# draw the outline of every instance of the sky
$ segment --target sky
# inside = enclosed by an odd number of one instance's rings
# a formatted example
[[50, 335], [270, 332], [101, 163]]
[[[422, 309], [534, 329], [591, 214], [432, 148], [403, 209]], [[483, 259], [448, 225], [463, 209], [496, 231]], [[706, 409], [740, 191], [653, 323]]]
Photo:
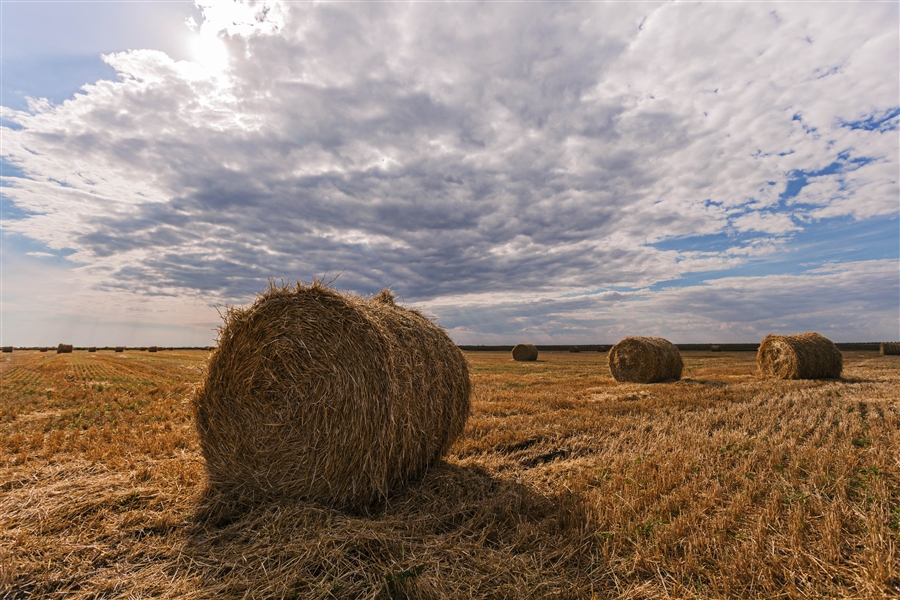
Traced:
[[900, 340], [900, 5], [896, 2], [742, 2], [738, 3], [562, 2], [16, 2], [0, 2], [0, 149], [2, 225], [0, 344], [22, 346], [58, 344], [204, 346], [214, 343], [225, 306], [249, 304], [271, 279], [286, 283], [324, 278], [339, 290], [365, 295], [390, 287], [400, 302], [432, 317], [459, 344], [611, 344], [628, 335], [662, 336], [676, 343], [757, 342], [767, 335], [817, 331], [837, 342]]

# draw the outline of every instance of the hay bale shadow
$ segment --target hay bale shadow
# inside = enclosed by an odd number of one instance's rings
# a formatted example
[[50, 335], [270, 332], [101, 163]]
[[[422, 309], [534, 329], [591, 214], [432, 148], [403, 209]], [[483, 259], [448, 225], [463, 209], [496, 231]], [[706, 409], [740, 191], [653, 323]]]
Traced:
[[[279, 597], [326, 597], [437, 598], [483, 592], [490, 596], [498, 582], [483, 578], [485, 572], [495, 571], [498, 559], [519, 561], [524, 565], [548, 559], [548, 551], [557, 539], [560, 555], [558, 562], [560, 589], [565, 589], [585, 565], [579, 563], [581, 555], [565, 552], [574, 538], [590, 536], [591, 512], [579, 495], [567, 493], [556, 496], [543, 495], [526, 486], [496, 477], [476, 466], [459, 466], [440, 461], [405, 489], [364, 510], [349, 512], [310, 502], [286, 498], [224, 498], [211, 492], [200, 500], [183, 552], [190, 564], [200, 567], [201, 593], [229, 598], [246, 594]], [[507, 591], [512, 593], [521, 582], [509, 581]]]
[[684, 378], [680, 380], [669, 380], [678, 385], [697, 385], [713, 387], [725, 387], [729, 384], [723, 381], [700, 379]]

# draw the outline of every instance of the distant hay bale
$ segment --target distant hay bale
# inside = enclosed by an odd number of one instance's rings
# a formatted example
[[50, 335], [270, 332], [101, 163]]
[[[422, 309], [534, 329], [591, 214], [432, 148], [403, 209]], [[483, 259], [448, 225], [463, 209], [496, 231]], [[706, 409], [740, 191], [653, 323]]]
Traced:
[[3, 346], [0, 350], [2, 350], [3, 353], [9, 353], [13, 352], [13, 347], [11, 346]]
[[124, 347], [118, 346], [117, 347], [116, 345], [115, 350], [116, 353], [120, 353], [124, 352]]
[[599, 345], [597, 348], [597, 352], [608, 352], [610, 348], [610, 346], [604, 345]]
[[156, 346], [151, 346], [147, 348], [148, 353], [149, 352], [158, 352], [158, 347]]
[[232, 494], [271, 495], [311, 499], [338, 508], [360, 508], [378, 500], [422, 473], [445, 454], [463, 430], [470, 408], [470, 382], [466, 359], [444, 330], [416, 311], [397, 306], [388, 291], [370, 299], [341, 294], [316, 281], [310, 286], [272, 286], [247, 307], [229, 309], [219, 333], [218, 346], [209, 356], [206, 380], [193, 398], [194, 415], [211, 488]]
[[880, 343], [880, 355], [900, 355], [900, 342], [895, 342], [891, 343]]
[[88, 352], [97, 352], [97, 348], [95, 347], [89, 347], [88, 350]]
[[47, 347], [42, 347], [38, 350], [41, 352], [48, 352], [49, 350], [49, 348]]
[[801, 334], [784, 336], [776, 335], [769, 335], [760, 344], [757, 355], [757, 360], [760, 372], [764, 377], [783, 379], [807, 379], [840, 378], [842, 369], [842, 354], [832, 341], [813, 331]]
[[535, 345], [531, 344], [517, 344], [512, 350], [512, 358], [516, 361], [536, 361], [538, 357], [538, 351]]
[[665, 339], [656, 337], [643, 337], [629, 336], [614, 345], [609, 352], [609, 368], [616, 381], [622, 382], [651, 383], [673, 379], [680, 379], [683, 367], [683, 363], [680, 353], [675, 345]]
[[710, 351], [713, 352], [721, 352], [722, 350], [720, 346], [718, 345], [711, 345], [710, 347]]
[[73, 345], [69, 344], [59, 344], [57, 348], [57, 354], [68, 353], [72, 353], [74, 349]]
[[569, 350], [570, 353], [578, 353], [580, 352], [580, 348], [577, 346], [571, 346]]

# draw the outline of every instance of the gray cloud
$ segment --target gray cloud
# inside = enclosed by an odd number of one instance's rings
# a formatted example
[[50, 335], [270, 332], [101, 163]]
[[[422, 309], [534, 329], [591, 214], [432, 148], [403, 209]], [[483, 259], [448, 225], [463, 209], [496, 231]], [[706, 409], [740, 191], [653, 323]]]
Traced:
[[[205, 27], [220, 28], [232, 67], [225, 73], [207, 73], [159, 52], [122, 52], [106, 59], [120, 74], [117, 82], [100, 82], [63, 104], [27, 113], [3, 112], [22, 128], [4, 130], [4, 157], [30, 177], [6, 190], [16, 206], [36, 214], [10, 224], [11, 229], [58, 249], [76, 250], [71, 258], [92, 265], [99, 289], [202, 295], [212, 302], [245, 301], [269, 276], [308, 280], [326, 272], [341, 273], [342, 286], [368, 293], [390, 285], [409, 301], [440, 306], [440, 297], [505, 294], [477, 320], [466, 310], [442, 309], [442, 321], [508, 334], [509, 328], [490, 323], [520, 323], [520, 330], [540, 326], [546, 336], [585, 334], [615, 319], [596, 314], [598, 307], [619, 303], [745, 322], [763, 319], [749, 306], [733, 311], [745, 296], [727, 286], [695, 288], [716, 301], [705, 304], [681, 293], [682, 304], [667, 304], [665, 292], [642, 302], [601, 295], [554, 301], [552, 311], [526, 327], [521, 318], [543, 314], [547, 296], [617, 288], [639, 290], [692, 272], [735, 269], [754, 259], [747, 247], [762, 248], [770, 237], [789, 244], [790, 235], [820, 218], [880, 218], [896, 212], [897, 136], [843, 125], [886, 113], [897, 103], [897, 6], [884, 4], [853, 8], [853, 26], [838, 15], [845, 7], [647, 4], [271, 4], [271, 10], [236, 19], [209, 5]], [[649, 244], [688, 235], [754, 232], [757, 237], [704, 253], [660, 250]], [[875, 157], [852, 172], [818, 175], [800, 200], [786, 207], [777, 197], [796, 172], [819, 170], [852, 157]], [[783, 300], [784, 316], [803, 314], [803, 301]], [[506, 298], [534, 295], [533, 303], [505, 305]]]

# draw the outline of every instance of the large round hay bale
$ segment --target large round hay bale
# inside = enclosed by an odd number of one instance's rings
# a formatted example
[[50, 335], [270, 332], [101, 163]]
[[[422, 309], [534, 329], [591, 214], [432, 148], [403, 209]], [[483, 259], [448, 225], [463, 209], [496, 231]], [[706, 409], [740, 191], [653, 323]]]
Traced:
[[97, 348], [95, 347], [89, 347], [88, 350], [88, 352], [97, 352]]
[[148, 353], [149, 352], [154, 352], [152, 353], [158, 352], [158, 347], [156, 346], [151, 346], [147, 348]]
[[892, 343], [880, 343], [880, 355], [900, 355], [900, 342], [896, 342]]
[[120, 346], [116, 346], [114, 350], [116, 353], [120, 353], [124, 352], [124, 347]]
[[62, 343], [58, 345], [57, 350], [57, 354], [68, 353], [72, 353], [74, 349], [73, 345], [69, 344], [62, 344]]
[[621, 382], [650, 383], [673, 379], [680, 379], [683, 367], [683, 363], [680, 353], [675, 345], [663, 338], [629, 336], [620, 341], [610, 349], [608, 358], [610, 370], [615, 380]]
[[814, 331], [795, 335], [768, 335], [760, 344], [757, 355], [758, 368], [764, 377], [783, 379], [808, 379], [839, 378], [842, 370], [842, 354], [832, 341]]
[[317, 282], [309, 286], [273, 286], [248, 307], [230, 309], [220, 330], [217, 348], [210, 353], [206, 380], [194, 397], [193, 409], [211, 488], [240, 496], [245, 493], [306, 498], [337, 507], [358, 508], [371, 504], [419, 475], [442, 456], [462, 432], [470, 410], [470, 382], [466, 358], [443, 330], [415, 310], [398, 307], [387, 290], [371, 300], [338, 293]]
[[12, 353], [13, 351], [13, 346], [3, 346], [2, 348], [2, 352], [5, 353]]
[[512, 348], [512, 358], [516, 361], [536, 361], [538, 357], [538, 351], [535, 345], [531, 344], [518, 344]]

